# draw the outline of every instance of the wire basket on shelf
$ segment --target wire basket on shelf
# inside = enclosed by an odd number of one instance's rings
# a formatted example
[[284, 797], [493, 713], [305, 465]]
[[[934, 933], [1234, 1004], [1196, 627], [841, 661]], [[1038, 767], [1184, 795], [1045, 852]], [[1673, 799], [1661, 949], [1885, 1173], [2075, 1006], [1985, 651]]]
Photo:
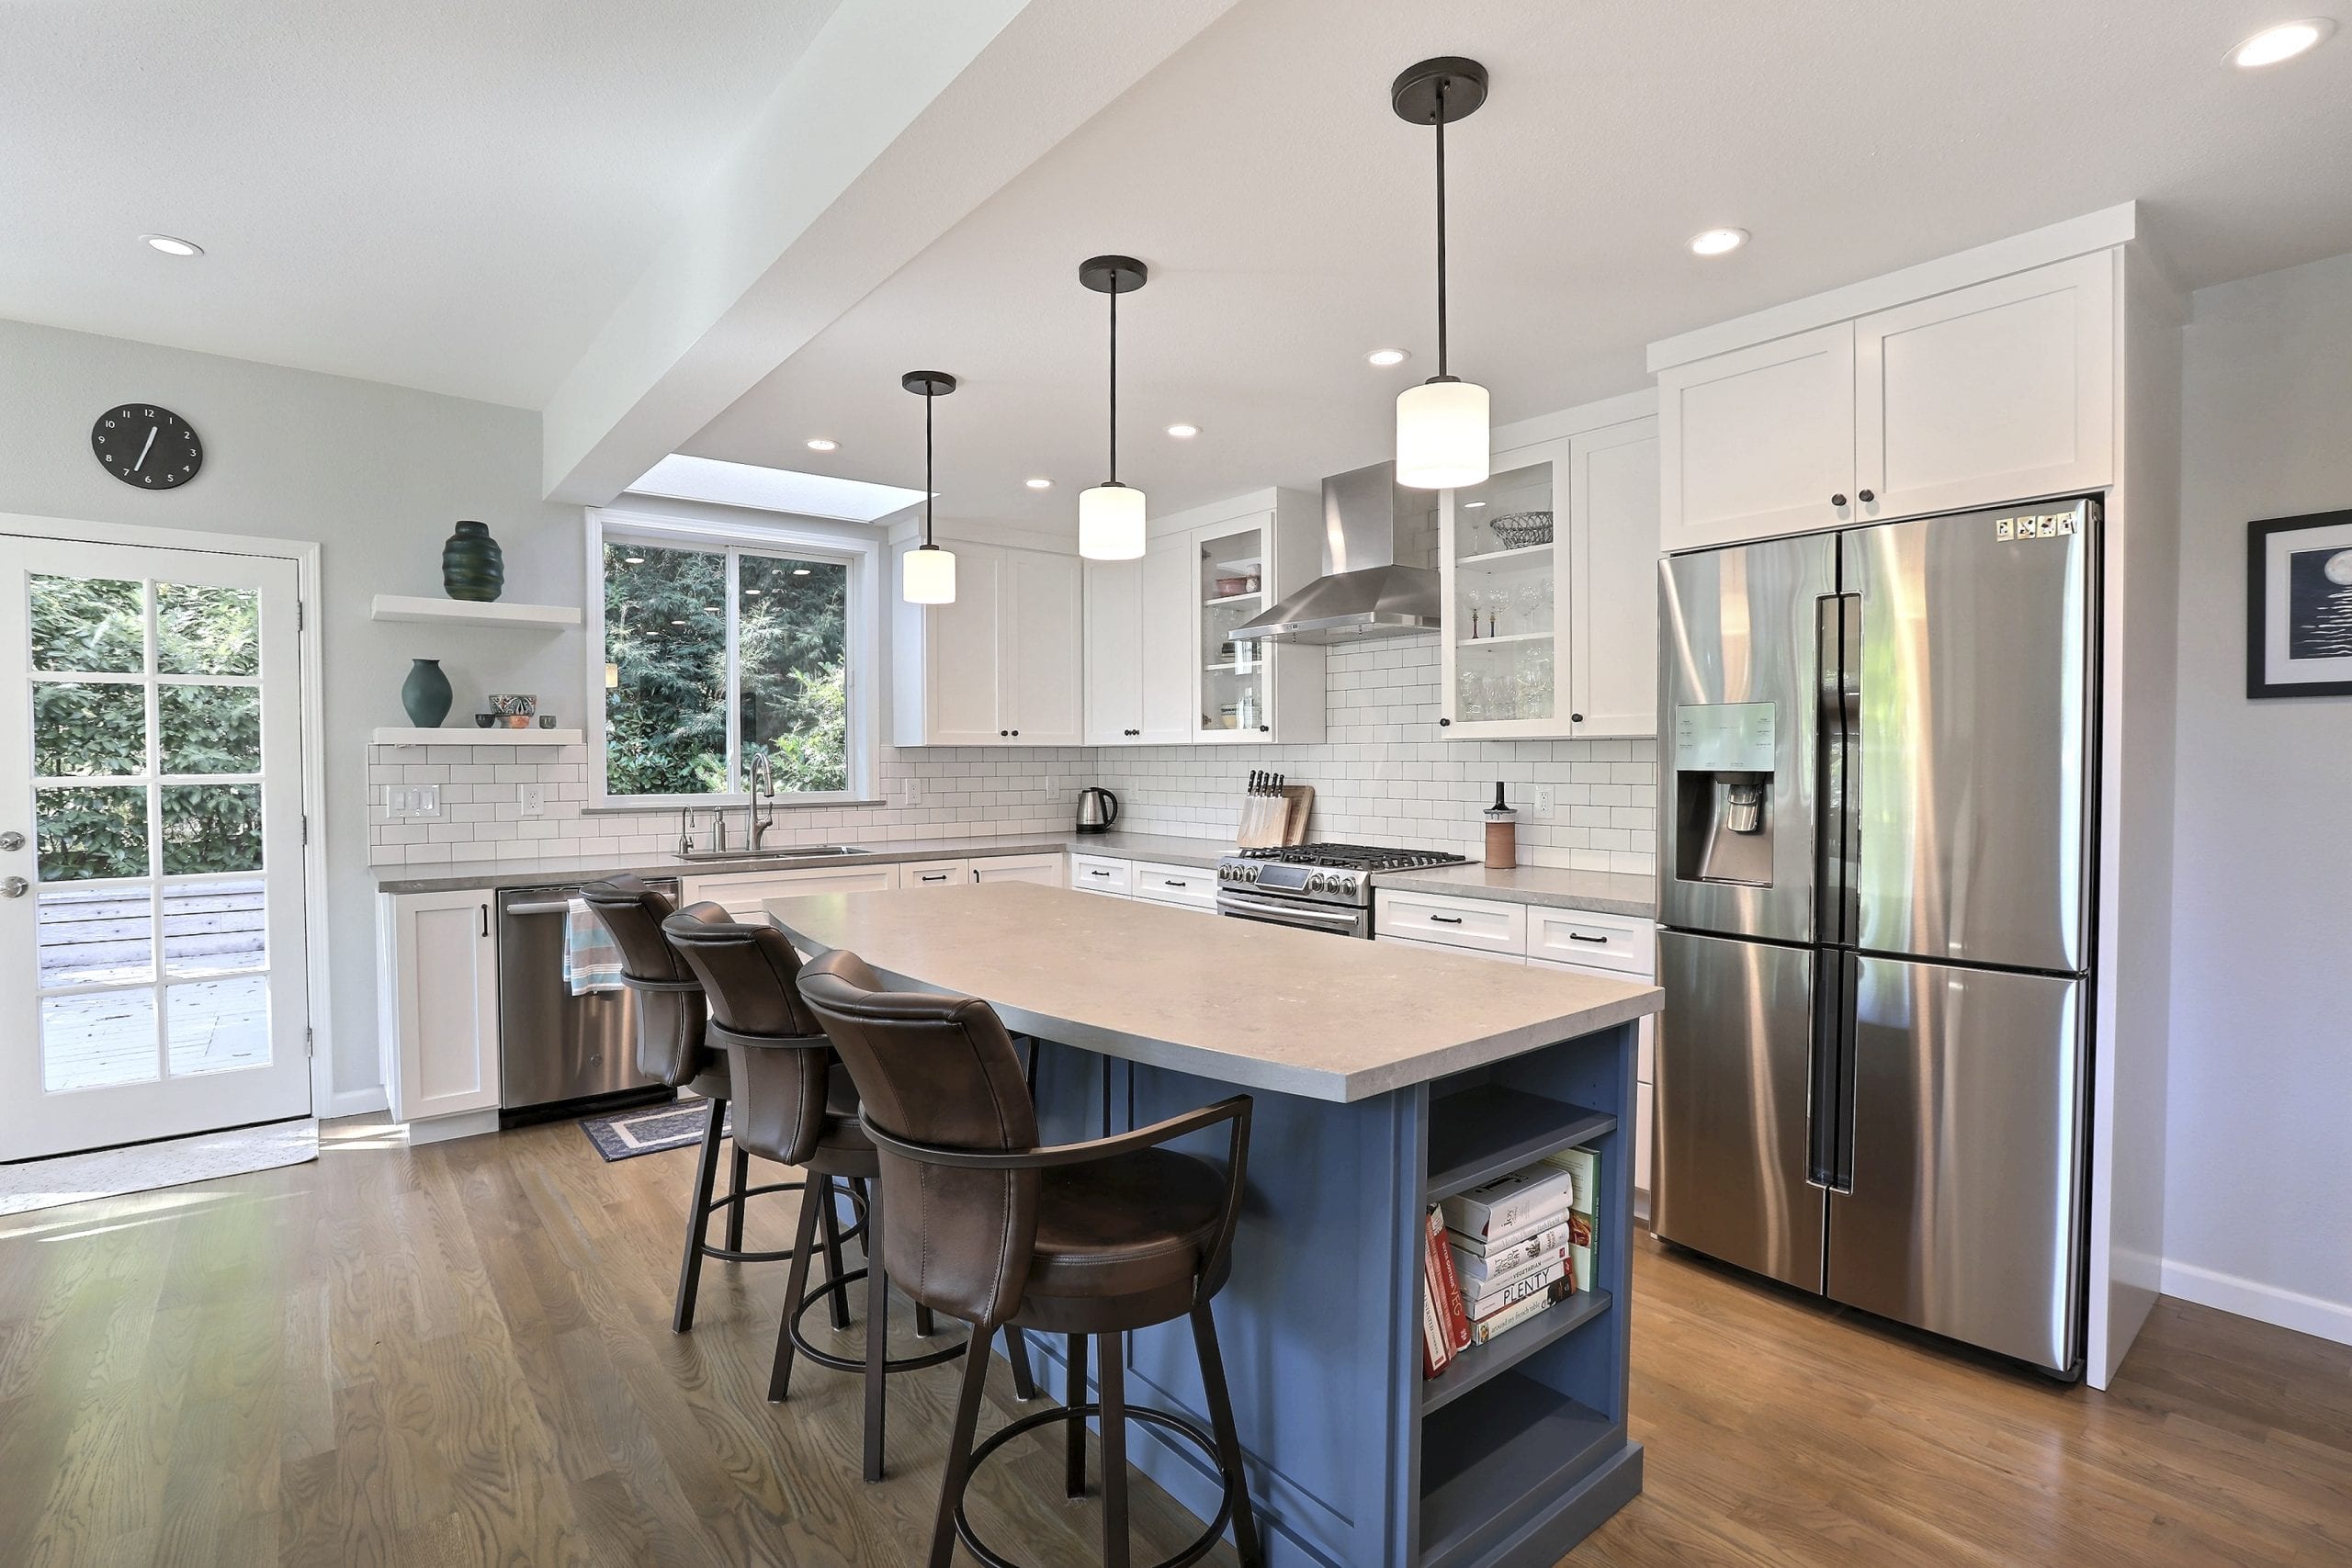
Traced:
[[1488, 525], [1503, 548], [1509, 549], [1551, 544], [1554, 535], [1554, 513], [1549, 511], [1531, 511], [1489, 519]]

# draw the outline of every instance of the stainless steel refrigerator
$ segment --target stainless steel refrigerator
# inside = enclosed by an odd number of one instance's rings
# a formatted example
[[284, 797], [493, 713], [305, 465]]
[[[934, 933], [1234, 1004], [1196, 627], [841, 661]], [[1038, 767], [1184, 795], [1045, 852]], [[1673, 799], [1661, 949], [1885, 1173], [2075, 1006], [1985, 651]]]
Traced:
[[1661, 565], [1661, 825], [1659, 982], [1668, 995], [1657, 1047], [1653, 1228], [1659, 1236], [1797, 1287], [2067, 1375], [2078, 1371], [2094, 875], [2097, 502], [2083, 499], [1900, 522], [1668, 557]]

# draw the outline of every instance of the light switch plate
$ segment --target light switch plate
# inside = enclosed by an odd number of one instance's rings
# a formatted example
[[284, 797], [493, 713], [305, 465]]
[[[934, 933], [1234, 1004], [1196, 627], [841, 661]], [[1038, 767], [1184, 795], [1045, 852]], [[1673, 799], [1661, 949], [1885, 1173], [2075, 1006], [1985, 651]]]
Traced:
[[434, 784], [390, 786], [387, 797], [387, 812], [391, 818], [406, 819], [439, 819], [443, 815], [439, 786]]
[[519, 814], [524, 818], [538, 818], [544, 814], [546, 787], [543, 784], [526, 783], [518, 785], [517, 795]]

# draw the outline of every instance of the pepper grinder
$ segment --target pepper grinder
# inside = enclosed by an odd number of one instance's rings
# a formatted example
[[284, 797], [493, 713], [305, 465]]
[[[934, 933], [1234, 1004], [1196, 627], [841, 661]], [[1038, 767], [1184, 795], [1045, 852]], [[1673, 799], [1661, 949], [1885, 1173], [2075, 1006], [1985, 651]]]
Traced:
[[1510, 869], [1516, 867], [1515, 813], [1506, 803], [1504, 782], [1496, 783], [1494, 805], [1484, 813], [1485, 828], [1485, 849], [1483, 863], [1487, 869]]

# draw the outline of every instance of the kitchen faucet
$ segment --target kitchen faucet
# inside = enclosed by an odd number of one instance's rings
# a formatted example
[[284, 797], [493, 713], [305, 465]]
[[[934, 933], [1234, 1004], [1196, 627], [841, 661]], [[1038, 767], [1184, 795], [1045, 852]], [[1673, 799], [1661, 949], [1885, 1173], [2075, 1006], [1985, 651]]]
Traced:
[[[745, 807], [748, 847], [754, 853], [763, 849], [764, 835], [774, 825], [775, 790], [772, 760], [768, 753], [762, 751], [753, 757]], [[763, 816], [761, 812], [760, 804], [763, 797], [767, 806]]]

